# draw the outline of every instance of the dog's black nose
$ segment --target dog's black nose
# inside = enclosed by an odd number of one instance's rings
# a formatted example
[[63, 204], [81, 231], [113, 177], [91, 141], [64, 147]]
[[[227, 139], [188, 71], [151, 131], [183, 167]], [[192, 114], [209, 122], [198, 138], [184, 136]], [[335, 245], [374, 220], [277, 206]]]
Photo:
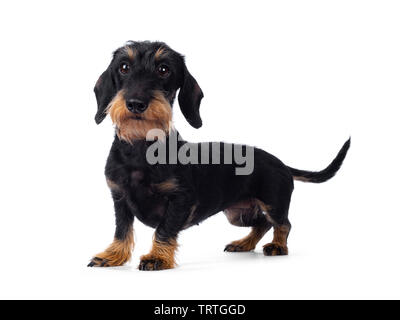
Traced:
[[134, 99], [130, 99], [126, 101], [126, 103], [128, 110], [134, 113], [140, 113], [144, 112], [147, 108], [147, 104], [140, 100]]

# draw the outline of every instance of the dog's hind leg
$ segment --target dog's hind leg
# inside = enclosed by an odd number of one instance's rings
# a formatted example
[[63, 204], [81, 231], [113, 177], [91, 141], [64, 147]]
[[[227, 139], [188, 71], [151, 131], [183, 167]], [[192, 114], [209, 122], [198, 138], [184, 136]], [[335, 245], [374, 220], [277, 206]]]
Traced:
[[133, 226], [134, 216], [131, 211], [132, 208], [128, 206], [127, 202], [124, 197], [121, 190], [115, 185], [108, 181], [109, 186], [111, 189], [112, 195], [114, 202], [116, 221], [116, 228], [114, 240], [110, 246], [104, 251], [94, 256], [88, 266], [89, 267], [105, 267], [120, 266], [130, 260], [134, 245], [133, 230]]
[[263, 207], [259, 201], [253, 199], [251, 200], [239, 203], [225, 210], [224, 212], [230, 223], [236, 226], [247, 227], [252, 227], [251, 233], [242, 239], [232, 242], [225, 247], [225, 251], [230, 252], [245, 252], [254, 250], [257, 244], [272, 226], [272, 225], [267, 219], [263, 211]]
[[264, 255], [268, 256], [287, 255], [288, 253], [287, 240], [290, 230], [290, 224], [288, 221], [287, 224], [277, 225], [274, 226], [274, 236], [272, 242], [265, 245], [264, 245], [263, 249]]
[[270, 208], [266, 214], [268, 220], [273, 226], [274, 230], [274, 234], [272, 242], [264, 245], [263, 249], [264, 255], [269, 256], [288, 255], [287, 239], [291, 228], [291, 225], [288, 219], [288, 212], [291, 194], [291, 190], [289, 193], [280, 193], [279, 201], [277, 205], [271, 205]]
[[284, 255], [288, 254], [287, 240], [291, 227], [291, 225], [288, 219], [288, 215], [292, 192], [294, 188], [292, 175], [285, 166], [281, 168], [277, 167], [272, 174], [267, 170], [262, 176], [266, 178], [257, 180], [257, 187], [254, 195], [257, 200], [258, 205], [265, 214], [265, 219], [269, 222], [268, 227], [273, 226], [274, 230], [274, 236], [272, 242], [264, 245], [263, 249], [264, 255], [269, 256]]

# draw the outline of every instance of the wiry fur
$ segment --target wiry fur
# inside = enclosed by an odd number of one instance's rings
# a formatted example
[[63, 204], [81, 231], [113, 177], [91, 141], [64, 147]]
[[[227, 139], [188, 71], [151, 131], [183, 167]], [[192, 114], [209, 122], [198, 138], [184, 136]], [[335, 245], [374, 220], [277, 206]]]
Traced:
[[139, 116], [135, 116], [127, 109], [122, 89], [113, 99], [110, 104], [107, 111], [116, 127], [116, 132], [119, 138], [127, 142], [132, 144], [134, 140], [146, 139], [148, 132], [153, 129], [159, 129], [163, 131], [167, 134], [169, 134], [172, 123], [172, 110], [170, 105], [161, 92], [155, 91], [147, 109], [144, 113]]
[[132, 251], [134, 247], [133, 231], [130, 226], [128, 233], [127, 231], [126, 236], [123, 240], [115, 239], [109, 247], [103, 252], [98, 254], [92, 259], [91, 266], [111, 267], [112, 266], [120, 266], [129, 261], [131, 258]]
[[[251, 227], [252, 231], [248, 236], [226, 246], [226, 252], [251, 251], [270, 228], [274, 227], [274, 240], [264, 246], [264, 255], [288, 255], [287, 240], [291, 226], [288, 217], [294, 179], [306, 182], [323, 182], [333, 177], [340, 168], [350, 146], [350, 140], [346, 142], [331, 164], [324, 170], [317, 172], [305, 171], [289, 167], [273, 155], [254, 147], [254, 171], [248, 175], [236, 175], [237, 163], [224, 164], [224, 156], [231, 156], [232, 145], [226, 149], [221, 143], [219, 164], [183, 164], [179, 163], [149, 164], [146, 157], [147, 149], [155, 142], [145, 139], [150, 129], [161, 129], [167, 134], [161, 142], [168, 146], [170, 139], [172, 108], [178, 90], [179, 107], [189, 124], [198, 129], [202, 124], [199, 108], [203, 93], [197, 82], [189, 72], [182, 56], [161, 42], [130, 42], [116, 51], [109, 66], [101, 75], [95, 86], [95, 91], [98, 107], [95, 119], [98, 124], [109, 114], [116, 128], [116, 135], [106, 164], [105, 173], [114, 203], [116, 219], [115, 241], [107, 250], [93, 258], [88, 266], [118, 266], [129, 260], [133, 246], [132, 226], [135, 218], [156, 229], [152, 249], [149, 254], [141, 257], [140, 270], [157, 270], [173, 268], [175, 264], [175, 254], [179, 232], [203, 221], [216, 213], [224, 211], [230, 223], [236, 226]], [[188, 142], [179, 139], [177, 149]], [[242, 150], [246, 147], [238, 145]], [[201, 163], [200, 155], [197, 163]], [[209, 151], [212, 145], [208, 143]]]
[[178, 245], [176, 240], [172, 239], [168, 242], [161, 242], [154, 239], [152, 248], [149, 254], [141, 256], [141, 262], [139, 266], [139, 270], [153, 270], [170, 269], [176, 267], [175, 255]]

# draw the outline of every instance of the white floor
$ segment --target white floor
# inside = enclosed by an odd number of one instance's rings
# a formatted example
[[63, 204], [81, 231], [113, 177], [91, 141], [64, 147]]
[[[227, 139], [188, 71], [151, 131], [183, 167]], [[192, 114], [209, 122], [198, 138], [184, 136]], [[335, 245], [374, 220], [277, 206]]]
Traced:
[[[98, 229], [87, 235], [84, 227], [77, 227], [68, 235], [69, 225], [64, 226], [63, 230], [52, 230], [43, 236], [38, 235], [34, 239], [35, 230], [25, 226], [20, 229], [25, 232], [29, 229], [32, 237], [24, 240], [11, 238], [2, 254], [0, 281], [0, 298], [57, 298], [162, 299], [269, 299], [382, 298], [399, 298], [399, 256], [389, 231], [384, 238], [382, 234], [371, 232], [368, 238], [370, 224], [367, 220], [356, 225], [351, 216], [348, 225], [341, 223], [348, 211], [333, 213], [341, 205], [333, 203], [331, 208], [320, 214], [315, 204], [310, 203], [306, 212], [306, 201], [312, 201], [314, 195], [322, 196], [323, 190], [305, 185], [297, 187], [299, 193], [308, 194], [302, 202], [294, 196], [292, 217], [293, 229], [289, 241], [290, 256], [284, 257], [263, 257], [261, 245], [270, 240], [271, 234], [267, 235], [253, 253], [223, 253], [225, 244], [246, 234], [247, 230], [230, 226], [222, 214], [211, 218], [199, 226], [185, 231], [180, 238], [181, 245], [178, 256], [179, 267], [173, 270], [154, 272], [143, 272], [136, 269], [140, 255], [146, 253], [151, 243], [152, 230], [136, 222], [136, 246], [131, 264], [118, 268], [86, 268], [90, 256], [106, 246], [106, 236], [111, 239], [113, 230], [111, 212], [104, 223], [98, 222]], [[387, 225], [385, 233], [395, 226]]]

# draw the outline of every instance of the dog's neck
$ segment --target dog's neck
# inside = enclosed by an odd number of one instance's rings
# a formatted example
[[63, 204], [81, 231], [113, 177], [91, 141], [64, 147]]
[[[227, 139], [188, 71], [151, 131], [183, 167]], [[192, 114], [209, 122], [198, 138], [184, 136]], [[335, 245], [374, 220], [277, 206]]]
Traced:
[[140, 146], [149, 146], [156, 142], [164, 143], [168, 145], [172, 141], [170, 140], [176, 141], [177, 144], [180, 145], [188, 142], [182, 138], [182, 137], [175, 127], [171, 123], [171, 127], [168, 133], [162, 130], [157, 130], [152, 134], [148, 133], [147, 138], [133, 139], [128, 141], [122, 137], [118, 134], [118, 130], [116, 127], [114, 140], [119, 144], [124, 147], [129, 148]]
[[[132, 120], [132, 124], [129, 126], [125, 124], [122, 128], [115, 126], [115, 133], [118, 138], [122, 141], [131, 145], [138, 141], [145, 141], [166, 140], [171, 135], [176, 135], [176, 130], [171, 120], [168, 124], [164, 123], [153, 122], [146, 120]], [[133, 128], [131, 126], [137, 126]]]

